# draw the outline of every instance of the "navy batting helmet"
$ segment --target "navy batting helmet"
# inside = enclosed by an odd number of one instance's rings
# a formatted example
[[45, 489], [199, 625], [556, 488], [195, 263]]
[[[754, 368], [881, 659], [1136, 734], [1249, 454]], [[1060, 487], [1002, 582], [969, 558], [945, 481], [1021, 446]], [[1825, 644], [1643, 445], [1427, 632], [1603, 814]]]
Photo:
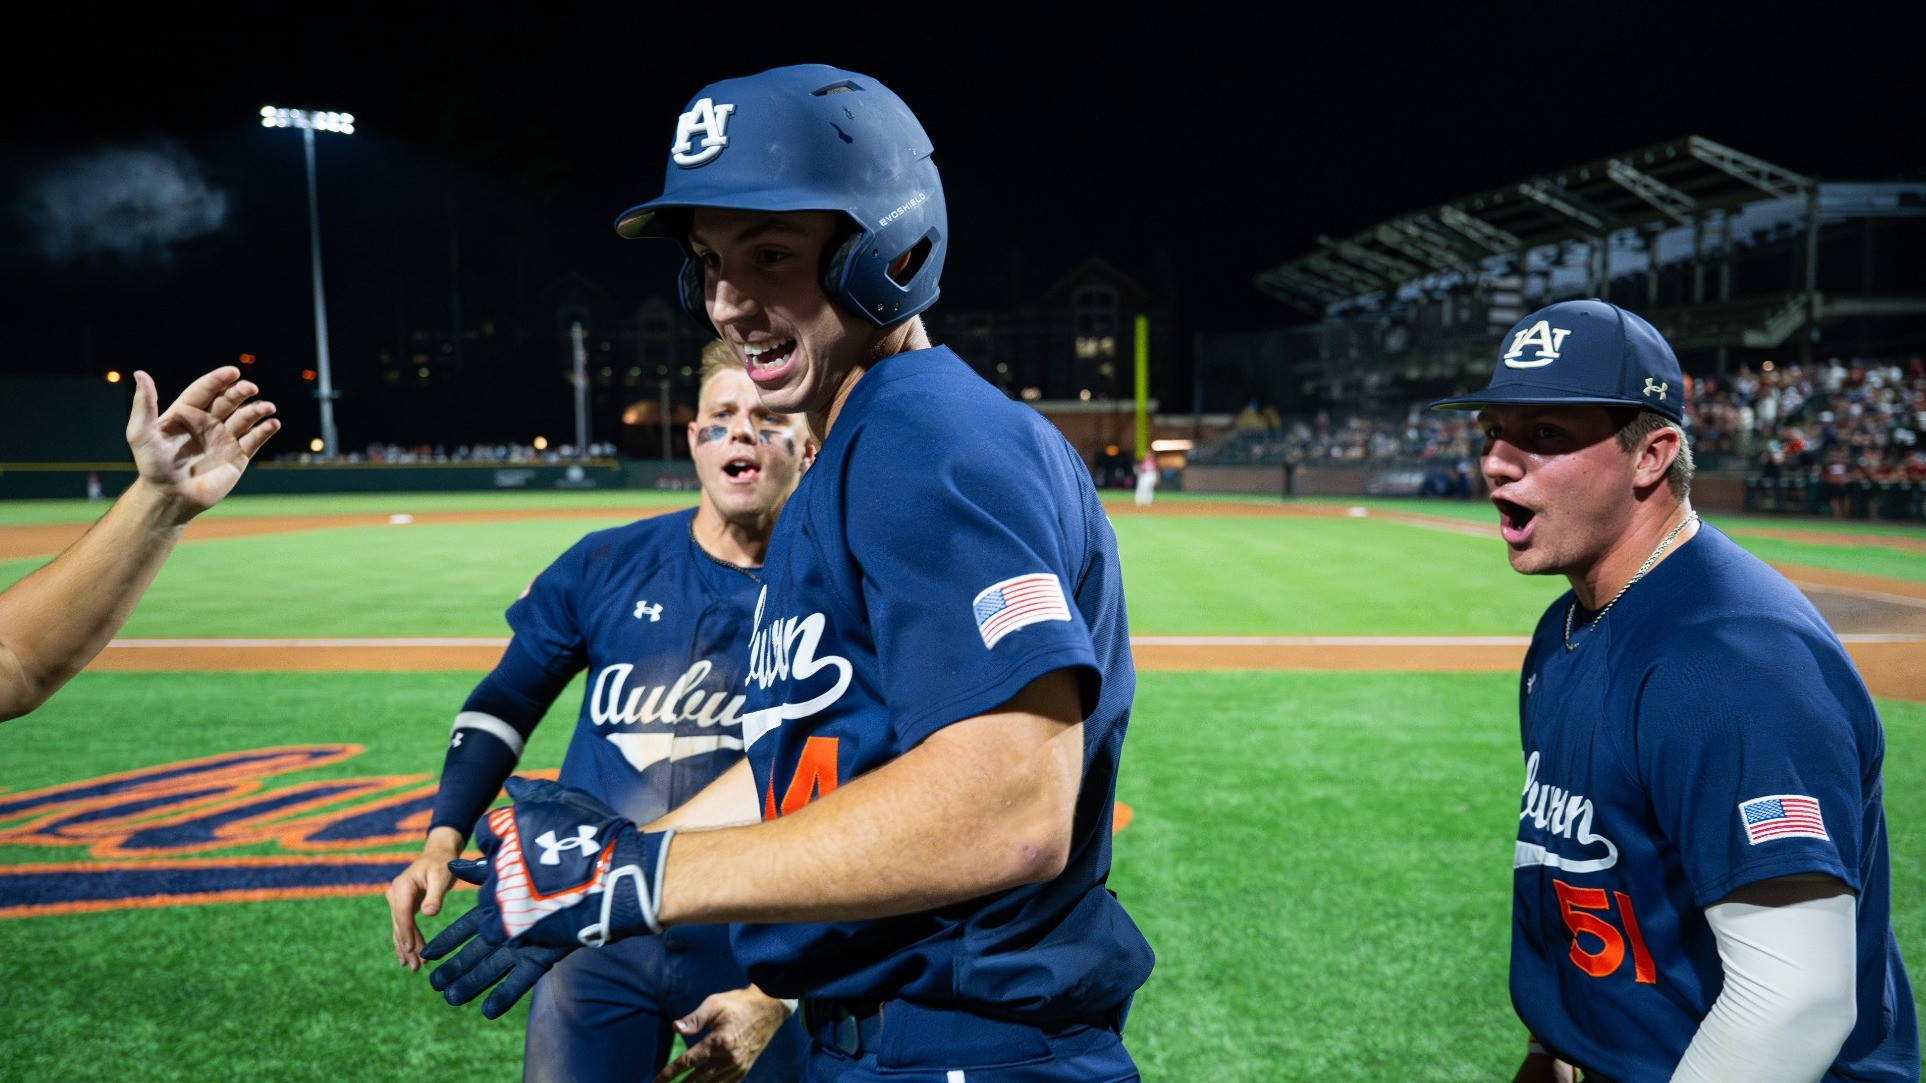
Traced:
[[[662, 195], [620, 214], [615, 227], [622, 237], [667, 236], [685, 245], [692, 210], [701, 207], [779, 212], [811, 210], [841, 212], [854, 230], [824, 255], [821, 270], [824, 292], [878, 326], [888, 327], [923, 311], [935, 302], [948, 237], [945, 203], [928, 136], [901, 98], [871, 77], [823, 65], [795, 65], [715, 83], [698, 92], [679, 117]], [[690, 257], [681, 274], [681, 303], [704, 328], [712, 328], [705, 310], [702, 267]], [[913, 254], [901, 281], [888, 274], [890, 265], [907, 253]]]

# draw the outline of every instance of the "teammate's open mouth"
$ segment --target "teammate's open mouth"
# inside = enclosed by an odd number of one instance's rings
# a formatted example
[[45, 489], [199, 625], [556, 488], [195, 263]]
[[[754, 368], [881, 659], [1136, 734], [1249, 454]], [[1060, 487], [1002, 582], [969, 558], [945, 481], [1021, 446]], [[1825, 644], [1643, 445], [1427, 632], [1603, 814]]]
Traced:
[[1523, 540], [1528, 532], [1528, 527], [1535, 516], [1535, 511], [1511, 501], [1494, 497], [1493, 502], [1500, 514], [1500, 532], [1505, 541], [1513, 543]]
[[739, 480], [752, 479], [759, 473], [759, 467], [754, 460], [746, 458], [733, 458], [723, 466], [723, 471], [728, 477]]

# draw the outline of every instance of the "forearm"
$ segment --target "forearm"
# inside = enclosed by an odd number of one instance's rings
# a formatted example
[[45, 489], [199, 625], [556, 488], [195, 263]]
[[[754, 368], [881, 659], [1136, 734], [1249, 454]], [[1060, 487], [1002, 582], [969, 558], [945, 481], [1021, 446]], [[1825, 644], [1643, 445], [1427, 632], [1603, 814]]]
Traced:
[[1855, 1023], [1855, 897], [1844, 893], [1777, 906], [1764, 906], [1727, 900], [1706, 910], [1718, 942], [1725, 984], [1673, 1075], [1673, 1083], [1710, 1083], [1741, 1078], [1751, 1083], [1811, 1083], [1824, 1075]]
[[665, 830], [692, 831], [755, 824], [759, 818], [753, 773], [747, 759], [742, 759], [688, 800], [646, 826], [645, 830], [658, 831]]
[[947, 727], [904, 756], [789, 815], [748, 827], [680, 833], [672, 843], [660, 906], [664, 923], [836, 921], [870, 919], [920, 911], [1050, 878], [1060, 871], [1068, 855], [1071, 824], [1082, 765], [1082, 727], [1035, 715], [1012, 713], [970, 719]]
[[0, 720], [30, 712], [95, 657], [125, 622], [178, 541], [189, 517], [178, 502], [144, 481], [137, 479], [100, 520], [52, 561], [0, 593]]

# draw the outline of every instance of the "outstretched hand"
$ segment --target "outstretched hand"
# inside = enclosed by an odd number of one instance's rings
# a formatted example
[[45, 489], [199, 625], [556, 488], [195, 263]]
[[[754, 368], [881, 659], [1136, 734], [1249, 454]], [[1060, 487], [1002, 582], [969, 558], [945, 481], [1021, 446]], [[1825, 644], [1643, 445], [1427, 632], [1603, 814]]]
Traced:
[[135, 371], [136, 392], [126, 434], [142, 482], [154, 487], [176, 507], [179, 524], [216, 504], [232, 490], [254, 454], [280, 428], [273, 403], [254, 399], [260, 389], [233, 366], [223, 366], [196, 379], [163, 414], [158, 411], [158, 393], [152, 377], [144, 371]]

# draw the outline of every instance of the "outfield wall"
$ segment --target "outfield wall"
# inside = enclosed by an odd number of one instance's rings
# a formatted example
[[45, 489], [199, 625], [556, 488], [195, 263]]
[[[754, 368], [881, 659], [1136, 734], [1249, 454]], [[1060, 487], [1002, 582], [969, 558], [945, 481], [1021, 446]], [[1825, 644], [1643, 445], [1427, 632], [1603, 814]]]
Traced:
[[[1402, 467], [1390, 468], [1363, 466], [1299, 466], [1290, 480], [1292, 494], [1299, 496], [1421, 496], [1425, 471]], [[1181, 489], [1190, 493], [1235, 493], [1285, 496], [1287, 475], [1281, 466], [1210, 466], [1193, 464], [1183, 469]], [[1736, 513], [1747, 510], [1747, 478], [1739, 474], [1707, 474], [1696, 476], [1692, 486], [1692, 503], [1702, 511], [1717, 513]]]
[[[694, 463], [686, 461], [595, 459], [571, 463], [511, 463], [428, 464], [256, 462], [250, 466], [235, 489], [237, 494], [512, 491], [622, 489], [695, 489]], [[0, 463], [0, 499], [67, 499], [87, 496], [89, 474], [97, 475], [103, 494], [109, 498], [123, 491], [136, 475], [130, 462]]]

